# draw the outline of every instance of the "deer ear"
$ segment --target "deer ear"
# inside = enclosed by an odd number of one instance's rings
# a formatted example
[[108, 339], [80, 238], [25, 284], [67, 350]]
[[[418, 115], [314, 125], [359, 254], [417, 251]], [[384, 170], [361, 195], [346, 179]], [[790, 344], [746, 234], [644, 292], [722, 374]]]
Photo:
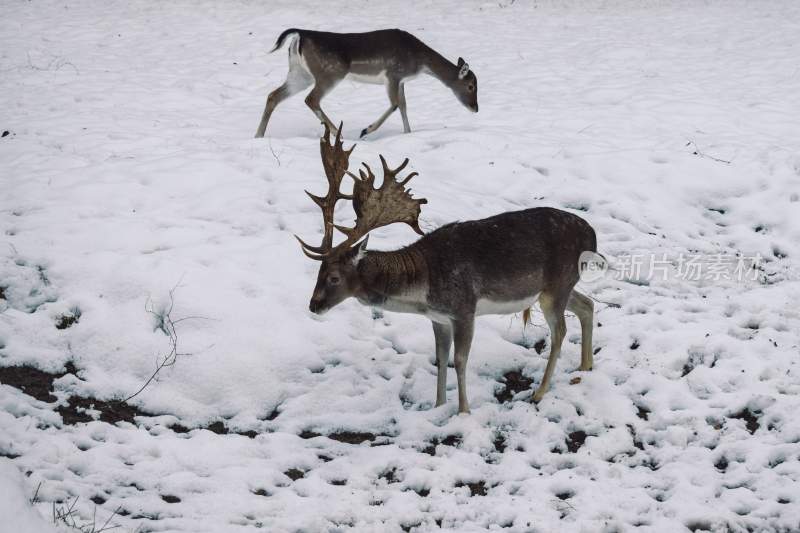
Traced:
[[469, 71], [469, 66], [463, 58], [459, 57], [458, 62], [459, 72], [458, 76], [460, 80], [461, 79], [465, 78]]
[[368, 234], [362, 241], [354, 246], [351, 250], [354, 252], [351, 259], [352, 262], [355, 266], [365, 255], [367, 250], [366, 249], [369, 237]]

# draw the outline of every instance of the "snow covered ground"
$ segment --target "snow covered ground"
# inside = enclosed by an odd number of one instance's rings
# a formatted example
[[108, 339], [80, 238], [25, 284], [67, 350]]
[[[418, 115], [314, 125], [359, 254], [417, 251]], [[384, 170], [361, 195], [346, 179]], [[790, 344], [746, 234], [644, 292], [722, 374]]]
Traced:
[[[1, 531], [41, 531], [33, 507], [50, 523], [53, 506], [73, 505], [79, 523], [112, 519], [124, 531], [481, 531], [785, 531], [800, 531], [800, 269], [800, 5], [796, 2], [425, 2], [87, 2], [4, 0], [0, 20], [0, 131], [10, 132], [0, 140], [0, 368], [22, 364], [62, 375], [69, 361], [78, 371], [55, 380], [55, 394], [62, 406], [73, 395], [107, 400], [129, 396], [142, 385], [171, 346], [153, 315], [163, 311], [175, 286], [172, 319], [192, 317], [175, 325], [182, 356], [130, 403], [152, 415], [130, 422], [65, 424], [53, 405], [0, 384]], [[595, 371], [580, 373], [577, 318], [568, 317], [569, 331], [552, 389], [537, 408], [526, 391], [503, 403], [504, 375], [515, 370], [538, 384], [545, 366], [547, 330], [539, 313], [525, 330], [520, 315], [479, 318], [468, 371], [472, 415], [456, 416], [455, 377], [451, 369], [447, 406], [434, 409], [433, 334], [425, 318], [387, 313], [381, 319], [352, 301], [319, 318], [306, 311], [318, 265], [302, 256], [292, 232], [316, 241], [321, 230], [318, 210], [302, 190], [325, 190], [317, 143], [322, 129], [298, 95], [277, 109], [264, 139], [252, 139], [268, 92], [285, 79], [286, 52], [267, 54], [279, 32], [293, 26], [351, 32], [400, 25], [451, 58], [466, 57], [479, 79], [480, 114], [470, 114], [435, 79], [419, 78], [406, 87], [413, 134], [403, 135], [398, 114], [356, 148], [350, 163], [412, 160], [415, 194], [430, 201], [422, 210], [422, 229], [541, 204], [574, 210], [596, 227], [600, 251], [615, 261], [616, 270], [582, 289], [596, 298]], [[383, 88], [343, 82], [322, 104], [351, 140], [387, 107]], [[370, 247], [384, 250], [413, 241], [414, 233], [400, 224], [374, 232]], [[738, 280], [739, 257], [758, 264]], [[694, 257], [706, 270], [687, 273], [685, 261]], [[337, 215], [344, 224], [353, 218], [344, 204]]]

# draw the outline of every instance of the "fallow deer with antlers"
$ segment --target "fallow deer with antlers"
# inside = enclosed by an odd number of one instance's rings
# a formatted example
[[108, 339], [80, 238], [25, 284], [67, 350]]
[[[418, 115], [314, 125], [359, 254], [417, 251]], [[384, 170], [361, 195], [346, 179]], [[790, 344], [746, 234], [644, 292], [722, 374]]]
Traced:
[[347, 78], [364, 83], [384, 84], [387, 90], [390, 106], [376, 121], [362, 130], [361, 137], [376, 131], [395, 110], [400, 109], [405, 134], [411, 131], [408, 120], [404, 84], [423, 72], [436, 78], [451, 89], [460, 102], [473, 112], [478, 112], [477, 91], [477, 79], [467, 63], [460, 57], [455, 65], [409, 33], [395, 28], [362, 33], [331, 33], [290, 28], [284, 31], [278, 38], [272, 52], [282, 47], [287, 38], [292, 38], [289, 50], [289, 71], [285, 83], [269, 94], [263, 114], [255, 136], [259, 138], [264, 136], [270, 118], [277, 105], [287, 98], [312, 86], [304, 102], [330, 130], [336, 132], [335, 126], [321, 108], [321, 101], [338, 83]]
[[[323, 212], [324, 236], [320, 246], [309, 245], [297, 237], [306, 256], [322, 262], [309, 308], [311, 312], [320, 314], [353, 296], [362, 304], [392, 311], [421, 314], [433, 322], [437, 365], [436, 407], [445, 403], [447, 362], [453, 341], [460, 414], [469, 412], [465, 371], [473, 335], [475, 317], [484, 314], [506, 314], [527, 310], [538, 300], [551, 333], [550, 353], [542, 381], [531, 400], [539, 402], [549, 385], [566, 331], [564, 309], [574, 312], [579, 318], [582, 335], [580, 370], [591, 370], [593, 363], [592, 340], [593, 301], [573, 288], [579, 278], [579, 262], [582, 252], [596, 252], [596, 236], [591, 226], [578, 216], [558, 209], [543, 207], [503, 213], [486, 219], [447, 224], [427, 234], [420, 230], [418, 219], [424, 199], [414, 199], [405, 187], [416, 171], [397, 182], [396, 176], [408, 165], [408, 158], [397, 169], [390, 169], [382, 155], [383, 181], [379, 188], [374, 188], [375, 176], [366, 162], [358, 177], [348, 171], [349, 157], [354, 147], [344, 151], [340, 131], [332, 144], [330, 140], [327, 126], [320, 145], [323, 165], [328, 181], [328, 193], [323, 197], [307, 193]], [[412, 244], [395, 251], [367, 251], [368, 232], [394, 222], [404, 222], [422, 237]], [[352, 200], [356, 218], [354, 228], [334, 224], [334, 206], [339, 199]], [[352, 195], [341, 193], [340, 186], [345, 173], [354, 180]], [[334, 228], [347, 237], [337, 245], [333, 245]]]

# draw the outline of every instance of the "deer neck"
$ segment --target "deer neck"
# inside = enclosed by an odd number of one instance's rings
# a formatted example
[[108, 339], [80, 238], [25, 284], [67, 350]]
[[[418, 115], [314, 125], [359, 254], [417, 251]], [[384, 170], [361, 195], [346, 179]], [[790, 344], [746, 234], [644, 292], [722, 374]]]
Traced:
[[364, 304], [402, 312], [425, 312], [424, 308], [427, 304], [428, 282], [427, 267], [423, 255], [418, 251], [411, 248], [387, 252], [369, 251], [359, 260], [358, 269], [362, 289], [357, 297]]
[[451, 88], [458, 79], [459, 70], [457, 66], [449, 61], [433, 49], [428, 48], [424, 54], [423, 69], [446, 86]]

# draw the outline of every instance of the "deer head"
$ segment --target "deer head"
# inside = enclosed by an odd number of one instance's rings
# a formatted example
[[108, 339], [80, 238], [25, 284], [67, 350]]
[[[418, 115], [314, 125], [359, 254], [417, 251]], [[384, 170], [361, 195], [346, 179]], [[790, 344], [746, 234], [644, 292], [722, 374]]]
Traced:
[[[417, 224], [422, 204], [427, 203], [427, 199], [413, 199], [405, 186], [417, 173], [413, 172], [400, 181], [395, 178], [408, 164], [408, 158], [396, 169], [390, 169], [383, 156], [379, 156], [383, 169], [383, 181], [380, 187], [374, 188], [375, 175], [365, 162], [358, 177], [348, 171], [349, 157], [355, 147], [344, 150], [341, 135], [341, 123], [334, 141], [330, 143], [330, 130], [327, 124], [320, 142], [321, 157], [328, 182], [328, 191], [324, 198], [305, 191], [322, 210], [324, 233], [322, 243], [318, 246], [309, 245], [295, 235], [304, 254], [310, 258], [321, 262], [316, 285], [309, 306], [312, 312], [321, 314], [348, 298], [360, 294], [361, 284], [357, 267], [360, 260], [366, 253], [368, 234], [371, 230], [397, 222], [405, 222], [419, 234], [424, 235]], [[352, 228], [334, 224], [334, 206], [339, 199], [351, 200], [356, 216], [355, 224]], [[341, 182], [346, 174], [354, 180], [352, 195], [343, 194], [340, 190]], [[345, 235], [345, 240], [334, 246], [333, 241], [334, 228]]]
[[477, 78], [463, 58], [459, 57], [457, 62], [458, 72], [457, 80], [451, 86], [452, 91], [461, 103], [470, 110], [477, 113], [478, 109], [477, 93], [478, 89], [477, 84]]

